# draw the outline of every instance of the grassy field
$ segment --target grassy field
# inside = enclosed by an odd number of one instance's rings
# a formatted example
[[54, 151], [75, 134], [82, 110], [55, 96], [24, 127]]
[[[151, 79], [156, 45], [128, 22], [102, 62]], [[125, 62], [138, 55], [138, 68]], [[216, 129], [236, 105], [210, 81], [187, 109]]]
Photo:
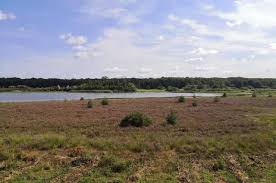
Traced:
[[[188, 183], [201, 182], [234, 183], [239, 182], [272, 183], [276, 181], [276, 98], [260, 97], [255, 98], [247, 97], [227, 97], [215, 102], [213, 98], [186, 99], [186, 103], [178, 103], [176, 98], [142, 99], [110, 100], [109, 105], [103, 106], [99, 100], [93, 101], [93, 108], [87, 108], [87, 100], [79, 101], [49, 102], [17, 103], [0, 103], [0, 182], [77, 182], [86, 183], [91, 182], [100, 183], [139, 182], [160, 183], [181, 182]], [[126, 115], [134, 111], [142, 112], [152, 119], [152, 126], [139, 128], [130, 127], [126, 128], [119, 127], [120, 120]], [[177, 112], [177, 122], [175, 126], [166, 124], [166, 116], [172, 110]], [[198, 107], [192, 107], [193, 100], [197, 100]]]

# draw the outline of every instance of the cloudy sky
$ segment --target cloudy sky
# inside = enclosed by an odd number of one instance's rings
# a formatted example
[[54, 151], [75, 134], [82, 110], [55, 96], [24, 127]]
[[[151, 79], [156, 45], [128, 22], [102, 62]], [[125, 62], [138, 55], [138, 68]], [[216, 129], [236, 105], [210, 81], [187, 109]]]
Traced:
[[251, 77], [276, 77], [276, 0], [270, 0], [136, 0], [45, 0], [41, 1], [35, 0], [0, 0], [0, 77], [18, 77], [27, 78], [31, 77], [90, 78], [106, 76], [111, 77], [159, 77], [164, 76], [199, 77], [230, 77], [234, 76]]

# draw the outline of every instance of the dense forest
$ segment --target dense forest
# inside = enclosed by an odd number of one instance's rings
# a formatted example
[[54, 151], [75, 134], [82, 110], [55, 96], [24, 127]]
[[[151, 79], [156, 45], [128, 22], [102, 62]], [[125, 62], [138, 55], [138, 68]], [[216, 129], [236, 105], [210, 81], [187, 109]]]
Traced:
[[100, 79], [52, 79], [32, 78], [28, 79], [12, 78], [0, 78], [0, 88], [22, 88], [26, 87], [33, 88], [51, 88], [54, 90], [66, 89], [69, 90], [105, 90], [120, 91], [124, 91], [128, 92], [135, 91], [136, 88], [141, 89], [166, 89], [170, 91], [177, 89], [208, 89], [243, 88], [271, 88], [276, 89], [276, 79], [269, 79], [247, 78], [242, 78], [238, 77], [234, 78], [176, 78], [173, 77], [169, 78], [164, 77], [160, 78], [113, 78], [111, 79], [104, 77]]

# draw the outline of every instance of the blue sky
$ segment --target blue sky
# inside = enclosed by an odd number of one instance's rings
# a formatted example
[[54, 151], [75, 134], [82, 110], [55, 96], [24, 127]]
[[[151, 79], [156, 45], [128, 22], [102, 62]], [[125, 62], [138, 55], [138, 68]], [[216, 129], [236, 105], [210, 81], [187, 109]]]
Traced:
[[0, 0], [0, 77], [20, 77], [24, 78], [37, 77], [50, 78], [54, 77], [63, 78], [90, 78], [106, 76], [113, 77], [157, 77], [166, 76], [189, 77], [230, 77], [234, 76], [251, 77], [276, 77], [276, 0], [238, 0], [234, 1], [226, 0], [94, 0], [46, 0], [42, 1], [32, 0]]

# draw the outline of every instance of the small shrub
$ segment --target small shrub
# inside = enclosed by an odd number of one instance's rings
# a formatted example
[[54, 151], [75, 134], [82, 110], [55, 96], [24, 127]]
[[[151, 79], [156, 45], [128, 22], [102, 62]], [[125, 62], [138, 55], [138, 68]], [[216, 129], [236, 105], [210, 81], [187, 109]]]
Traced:
[[120, 125], [122, 127], [126, 127], [131, 126], [138, 127], [149, 126], [151, 123], [151, 119], [144, 114], [137, 112], [133, 112], [135, 113], [132, 113], [128, 115], [121, 120]]
[[195, 99], [192, 104], [193, 107], [197, 107], [198, 105], [197, 101]]
[[81, 97], [80, 100], [83, 101], [84, 99], [84, 97]]
[[268, 96], [269, 98], [273, 97], [273, 96], [270, 92]]
[[223, 93], [222, 97], [225, 98], [227, 97], [227, 93]]
[[102, 105], [109, 105], [109, 100], [107, 99], [103, 99], [101, 102]]
[[213, 102], [216, 103], [220, 102], [220, 98], [219, 97], [215, 97]]
[[168, 124], [173, 125], [175, 125], [177, 121], [177, 113], [172, 111], [167, 115], [166, 119]]
[[255, 90], [252, 95], [253, 98], [256, 98], [257, 96], [257, 94]]
[[93, 104], [92, 100], [89, 100], [87, 104], [87, 108], [93, 108]]
[[193, 98], [196, 98], [196, 94], [193, 94]]
[[185, 103], [185, 97], [184, 96], [180, 96], [178, 99], [178, 102], [181, 103]]

